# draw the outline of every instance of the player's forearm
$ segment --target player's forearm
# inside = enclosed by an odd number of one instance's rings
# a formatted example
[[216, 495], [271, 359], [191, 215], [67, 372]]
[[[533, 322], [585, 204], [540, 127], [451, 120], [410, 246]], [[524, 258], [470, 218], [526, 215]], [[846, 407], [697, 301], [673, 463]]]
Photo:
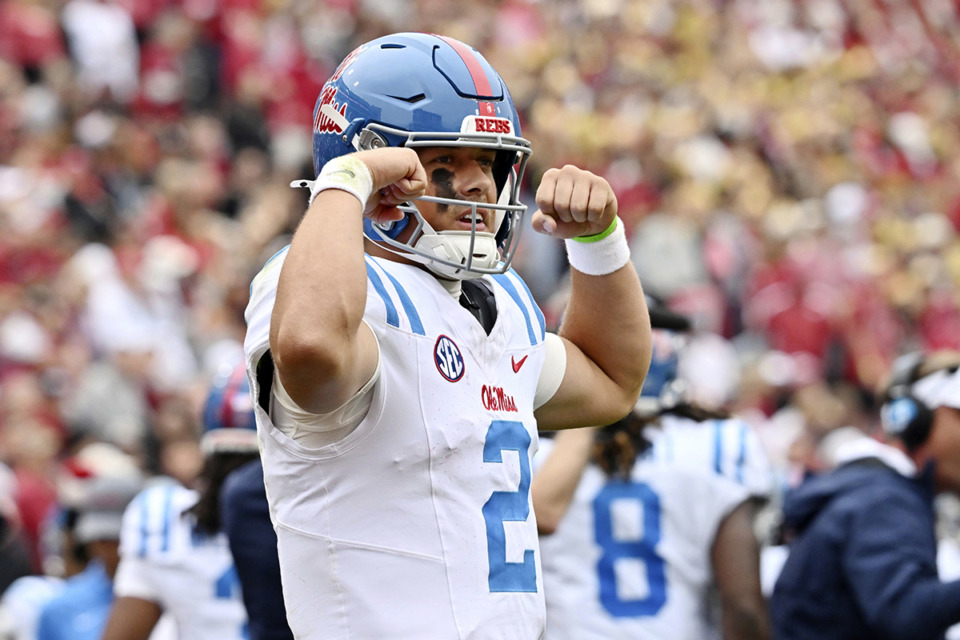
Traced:
[[769, 621], [760, 579], [760, 547], [754, 531], [753, 523], [756, 513], [756, 504], [750, 500], [744, 500], [723, 519], [717, 529], [711, 550], [711, 563], [721, 604], [723, 636], [724, 640], [765, 640], [770, 637]]
[[767, 640], [770, 636], [769, 626], [764, 606], [760, 603], [751, 603], [750, 606], [745, 606], [729, 608], [725, 608], [722, 614], [723, 640]]
[[551, 454], [536, 473], [531, 484], [531, 496], [537, 520], [538, 532], [543, 535], [550, 535], [556, 530], [566, 513], [581, 479], [583, 471], [591, 457], [595, 428], [582, 428], [569, 430], [556, 434]]
[[161, 608], [157, 603], [140, 598], [121, 596], [114, 600], [101, 640], [145, 640], [149, 637], [160, 618], [163, 612]]
[[651, 352], [651, 335], [649, 315], [639, 279], [633, 265], [629, 263], [612, 273], [600, 276], [587, 276], [571, 268], [572, 285], [570, 299], [559, 334], [573, 343], [600, 368], [612, 384], [608, 388], [619, 397], [608, 397], [609, 402], [619, 401], [623, 414], [627, 413], [636, 401], [650, 362]]

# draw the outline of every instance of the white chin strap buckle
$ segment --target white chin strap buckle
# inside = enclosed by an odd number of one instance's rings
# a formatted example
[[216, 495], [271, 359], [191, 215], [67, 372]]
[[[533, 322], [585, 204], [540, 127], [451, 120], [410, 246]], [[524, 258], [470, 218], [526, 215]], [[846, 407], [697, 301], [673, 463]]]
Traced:
[[[430, 260], [425, 264], [432, 272], [444, 277], [458, 279], [472, 279], [480, 277], [486, 272], [494, 270], [499, 263], [499, 253], [495, 238], [492, 233], [482, 232], [473, 233], [469, 231], [445, 231], [432, 234], [424, 234], [416, 243], [416, 249], [430, 256], [436, 256], [439, 260]], [[472, 259], [468, 259], [470, 255], [471, 236], [473, 236]], [[480, 273], [472, 269], [481, 269]], [[466, 269], [469, 262], [470, 270]]]

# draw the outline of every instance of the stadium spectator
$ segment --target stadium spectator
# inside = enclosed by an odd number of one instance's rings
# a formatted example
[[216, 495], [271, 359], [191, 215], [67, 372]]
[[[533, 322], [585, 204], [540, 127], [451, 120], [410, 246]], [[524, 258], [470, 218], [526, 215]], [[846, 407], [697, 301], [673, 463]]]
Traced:
[[16, 491], [16, 479], [13, 473], [4, 464], [0, 463], [0, 595], [17, 579], [32, 573], [32, 564], [28, 546], [23, 536], [17, 508], [13, 498]]
[[84, 495], [77, 497], [78, 503], [70, 507], [76, 511], [76, 521], [72, 528], [73, 543], [81, 547], [80, 556], [86, 558], [86, 566], [81, 572], [67, 579], [59, 593], [43, 606], [38, 622], [37, 640], [100, 640], [113, 600], [113, 581], [119, 560], [120, 527], [124, 509], [142, 487], [142, 479], [100, 477], [85, 481]]
[[33, 640], [37, 638], [99, 638], [112, 600], [111, 586], [117, 560], [120, 520], [124, 507], [142, 486], [143, 474], [135, 460], [112, 445], [103, 442], [87, 441], [75, 445], [70, 456], [65, 459], [56, 477], [57, 499], [41, 528], [42, 574], [20, 577], [4, 592], [0, 604], [0, 626], [3, 636], [19, 640]]

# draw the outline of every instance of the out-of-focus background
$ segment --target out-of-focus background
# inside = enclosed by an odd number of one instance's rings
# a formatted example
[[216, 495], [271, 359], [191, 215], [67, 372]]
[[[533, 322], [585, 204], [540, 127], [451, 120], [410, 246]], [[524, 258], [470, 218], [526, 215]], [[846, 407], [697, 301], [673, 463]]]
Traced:
[[[346, 0], [5, 0], [0, 3], [0, 459], [13, 473], [0, 476], [0, 510], [26, 534], [36, 571], [42, 571], [42, 532], [63, 475], [77, 474], [76, 453], [92, 442], [112, 444], [135, 457], [145, 472], [192, 483], [203, 460], [198, 448], [200, 405], [213, 372], [239, 358], [249, 282], [265, 260], [284, 244], [305, 209], [307, 192], [288, 188], [292, 178], [312, 177], [310, 125], [318, 89], [342, 57], [363, 41], [398, 30], [436, 32], [462, 39], [479, 49], [507, 80], [534, 148], [526, 200], [546, 168], [573, 162], [606, 177], [616, 189], [637, 267], [647, 292], [695, 320], [681, 367], [699, 401], [732, 409], [755, 425], [782, 480], [820, 463], [816, 448], [826, 433], [846, 424], [868, 430], [875, 420], [874, 392], [896, 355], [914, 349], [960, 348], [960, 153], [960, 3], [955, 0]], [[560, 243], [527, 232], [515, 265], [554, 324], [562, 307], [565, 260]]]

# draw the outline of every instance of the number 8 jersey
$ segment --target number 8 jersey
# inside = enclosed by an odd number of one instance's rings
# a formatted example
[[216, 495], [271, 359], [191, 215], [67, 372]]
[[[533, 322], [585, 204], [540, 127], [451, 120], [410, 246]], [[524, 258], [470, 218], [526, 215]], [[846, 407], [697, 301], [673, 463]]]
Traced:
[[[547, 618], [545, 640], [702, 640], [719, 636], [712, 626], [708, 595], [713, 580], [710, 553], [718, 526], [729, 513], [749, 497], [767, 495], [771, 488], [769, 467], [758, 440], [746, 424], [736, 420], [698, 422], [665, 415], [660, 420], [662, 429], [650, 449], [634, 463], [629, 481], [609, 479], [596, 464], [587, 464], [566, 513], [554, 533], [541, 539]], [[553, 441], [544, 440], [535, 462], [537, 470], [552, 450]]]
[[[262, 407], [257, 407], [265, 483], [275, 526], [288, 619], [296, 637], [330, 640], [368, 638], [534, 640], [542, 634], [545, 616], [536, 528], [530, 500], [531, 458], [537, 446], [533, 401], [544, 357], [545, 323], [531, 295], [515, 272], [485, 278], [495, 293], [499, 317], [488, 336], [475, 318], [454, 299], [433, 276], [418, 268], [367, 257], [368, 293], [364, 319], [379, 341], [380, 371], [373, 388], [373, 403], [359, 426], [337, 442], [317, 448], [306, 447], [277, 428]], [[258, 396], [256, 366], [268, 347], [268, 326], [283, 252], [255, 278], [247, 311], [248, 332], [245, 347], [254, 396]]]

